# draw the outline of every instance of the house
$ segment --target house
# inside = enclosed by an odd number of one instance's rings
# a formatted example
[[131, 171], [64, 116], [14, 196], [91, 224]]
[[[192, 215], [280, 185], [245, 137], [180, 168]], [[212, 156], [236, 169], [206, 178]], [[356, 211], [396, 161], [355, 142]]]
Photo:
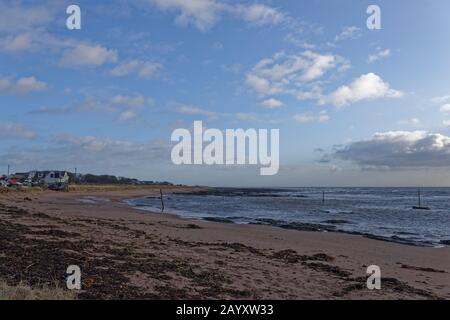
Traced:
[[18, 181], [20, 181], [25, 180], [28, 176], [30, 174], [26, 173], [16, 173], [14, 174], [9, 176], [9, 179], [14, 179]]
[[62, 183], [67, 184], [69, 181], [69, 175], [67, 171], [31, 171], [33, 172], [29, 172], [26, 182], [30, 183], [34, 183], [50, 185], [53, 184]]

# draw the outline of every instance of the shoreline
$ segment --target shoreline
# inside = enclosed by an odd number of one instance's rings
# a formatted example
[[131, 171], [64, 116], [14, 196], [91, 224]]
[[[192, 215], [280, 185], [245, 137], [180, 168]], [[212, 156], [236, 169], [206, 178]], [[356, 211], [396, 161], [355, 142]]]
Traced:
[[[445, 248], [450, 246], [445, 244], [435, 244], [417, 241], [411, 241], [399, 238], [386, 237], [373, 234], [354, 231], [348, 231], [330, 228], [320, 224], [290, 222], [290, 223], [281, 220], [269, 219], [257, 219], [262, 222], [248, 222], [238, 223], [227, 217], [223, 218], [219, 217], [187, 217], [180, 214], [168, 211], [160, 212], [159, 213], [151, 209], [145, 209], [145, 207], [140, 207], [132, 204], [126, 203], [127, 205], [136, 210], [145, 212], [149, 214], [164, 215], [170, 215], [173, 217], [190, 221], [199, 221], [224, 224], [241, 225], [256, 225], [267, 226], [283, 230], [292, 230], [300, 232], [334, 233], [339, 234], [344, 234], [358, 236], [373, 240], [398, 244], [407, 246], [438, 249]], [[133, 198], [124, 201], [133, 200]]]
[[[254, 219], [246, 218], [247, 220], [240, 223], [234, 220], [245, 217], [225, 217], [210, 215], [212, 216], [202, 215], [196, 216], [182, 215], [184, 214], [170, 211], [158, 212], [150, 206], [133, 204], [133, 201], [145, 199], [149, 197], [134, 197], [123, 199], [124, 203], [137, 210], [153, 214], [169, 214], [182, 219], [186, 219], [196, 221], [204, 221], [220, 223], [243, 225], [261, 225], [268, 226], [285, 230], [290, 230], [316, 232], [320, 233], [325, 232], [344, 234], [359, 236], [374, 240], [394, 243], [409, 246], [431, 248], [441, 248], [450, 247], [450, 243], [447, 245], [448, 240], [442, 240], [438, 243], [429, 241], [416, 241], [403, 238], [396, 236], [385, 236], [372, 233], [357, 231], [353, 231], [341, 229], [336, 225], [325, 221], [321, 223], [300, 222], [290, 222], [276, 219], [260, 218]], [[203, 194], [207, 195], [214, 194], [216, 188], [212, 188], [213, 191], [197, 190], [192, 190], [184, 193], [200, 196]], [[151, 197], [155, 199], [160, 197]], [[171, 193], [176, 195], [176, 192]], [[344, 223], [351, 223], [346, 221]], [[232, 188], [227, 188], [231, 190]]]
[[[122, 201], [135, 197], [157, 195], [160, 187], [128, 190], [82, 191], [63, 193], [48, 192], [0, 194], [0, 221], [4, 235], [1, 244], [6, 254], [1, 257], [0, 278], [12, 285], [25, 276], [34, 286], [33, 277], [37, 276], [43, 282], [50, 281], [49, 275], [64, 273], [67, 263], [80, 264], [83, 271], [85, 291], [79, 294], [79, 299], [183, 299], [450, 299], [450, 248], [430, 248], [409, 246], [366, 238], [361, 236], [329, 232], [310, 232], [290, 230], [261, 225], [228, 224], [189, 219], [166, 213], [142, 213]], [[379, 265], [382, 271], [382, 291], [372, 291], [365, 288], [366, 267], [373, 264]], [[93, 203], [82, 203], [76, 200], [85, 196], [110, 198], [109, 202]], [[21, 246], [31, 241], [39, 250], [20, 255]], [[167, 188], [166, 190], [189, 192], [191, 188]]]

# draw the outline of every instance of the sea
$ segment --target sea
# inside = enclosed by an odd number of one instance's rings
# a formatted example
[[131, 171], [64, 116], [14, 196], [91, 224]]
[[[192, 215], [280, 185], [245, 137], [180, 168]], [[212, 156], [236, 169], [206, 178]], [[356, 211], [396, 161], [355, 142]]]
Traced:
[[[306, 231], [339, 232], [358, 234], [375, 239], [419, 246], [440, 247], [450, 244], [450, 188], [424, 188], [420, 190], [421, 198], [421, 206], [428, 208], [419, 210], [412, 207], [419, 206], [418, 189], [412, 188], [257, 188], [253, 189], [233, 188], [213, 188], [206, 190], [189, 193], [177, 193], [164, 195], [164, 212], [178, 215], [182, 217], [227, 223], [272, 225], [276, 227]], [[144, 197], [129, 200], [126, 202], [141, 211], [161, 212], [161, 197]]]

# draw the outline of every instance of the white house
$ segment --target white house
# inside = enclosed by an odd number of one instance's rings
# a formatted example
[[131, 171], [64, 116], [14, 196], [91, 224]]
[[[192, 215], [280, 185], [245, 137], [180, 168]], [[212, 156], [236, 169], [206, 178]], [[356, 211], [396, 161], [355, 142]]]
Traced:
[[68, 183], [69, 181], [69, 176], [67, 172], [65, 171], [51, 171], [45, 176], [44, 181], [45, 184], [64, 183]]
[[30, 182], [34, 182], [41, 183], [49, 185], [59, 183], [68, 183], [69, 181], [69, 176], [68, 172], [64, 171], [33, 171], [31, 172], [30, 172], [27, 180]]

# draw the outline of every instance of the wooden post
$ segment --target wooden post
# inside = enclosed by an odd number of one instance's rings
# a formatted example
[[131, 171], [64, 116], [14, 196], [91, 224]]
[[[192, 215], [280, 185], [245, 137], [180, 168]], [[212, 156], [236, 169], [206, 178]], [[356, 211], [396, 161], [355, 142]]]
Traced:
[[160, 189], [160, 193], [161, 205], [161, 212], [164, 212], [164, 208], [165, 209], [163, 196], [162, 189]]
[[323, 191], [322, 203], [325, 204], [325, 192]]
[[431, 210], [430, 208], [422, 205], [421, 194], [421, 190], [419, 187], [418, 192], [418, 206], [413, 206], [413, 209], [418, 210]]
[[421, 192], [419, 187], [418, 192], [418, 196], [419, 208], [423, 207], [421, 205]]

